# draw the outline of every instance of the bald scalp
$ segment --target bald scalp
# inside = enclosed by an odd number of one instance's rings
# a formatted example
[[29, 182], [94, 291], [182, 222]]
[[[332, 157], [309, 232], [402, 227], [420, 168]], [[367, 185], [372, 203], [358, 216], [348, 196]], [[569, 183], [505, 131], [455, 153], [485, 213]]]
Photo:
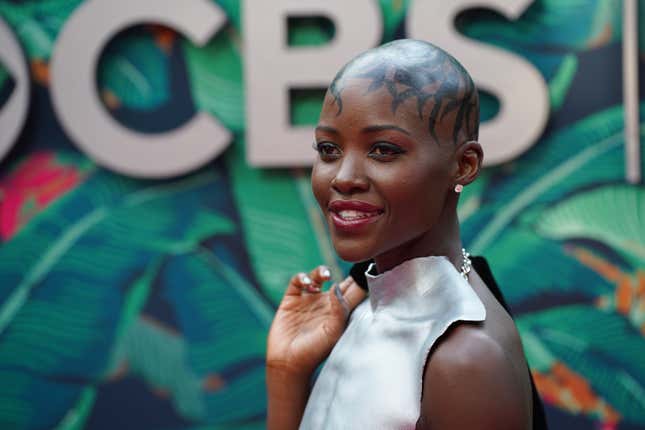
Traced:
[[338, 108], [337, 116], [343, 112], [342, 92], [349, 80], [358, 78], [369, 80], [367, 92], [373, 92], [385, 87], [392, 98], [391, 109], [394, 114], [401, 104], [411, 99], [416, 99], [417, 110], [420, 120], [424, 120], [424, 111], [430, 110], [426, 118], [429, 133], [438, 145], [440, 141], [437, 132], [439, 127], [451, 127], [452, 143], [457, 144], [478, 139], [479, 117], [479, 102], [477, 90], [469, 74], [457, 60], [445, 51], [425, 41], [405, 39], [395, 41], [364, 52], [353, 59], [340, 70], [330, 85], [329, 90]]

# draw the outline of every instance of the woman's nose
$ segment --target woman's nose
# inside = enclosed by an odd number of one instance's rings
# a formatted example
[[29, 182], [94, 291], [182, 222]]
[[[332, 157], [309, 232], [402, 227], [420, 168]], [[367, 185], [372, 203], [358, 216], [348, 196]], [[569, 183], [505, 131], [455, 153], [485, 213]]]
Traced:
[[343, 157], [335, 176], [332, 180], [331, 185], [337, 192], [348, 195], [366, 191], [369, 189], [369, 181], [365, 174], [361, 161], [358, 156], [348, 154]]

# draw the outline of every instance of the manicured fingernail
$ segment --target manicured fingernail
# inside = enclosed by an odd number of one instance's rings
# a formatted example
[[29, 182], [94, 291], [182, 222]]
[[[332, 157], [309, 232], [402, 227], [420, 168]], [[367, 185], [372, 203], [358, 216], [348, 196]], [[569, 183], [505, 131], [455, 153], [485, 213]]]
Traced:
[[309, 286], [308, 289], [308, 291], [313, 292], [319, 292], [321, 291], [320, 287], [314, 286]]
[[339, 288], [335, 288], [334, 291], [334, 293], [338, 299], [342, 301], [343, 298], [341, 290]]
[[312, 281], [307, 275], [303, 274], [300, 278], [302, 283], [307, 285], [312, 283]]
[[350, 311], [349, 306], [340, 289], [336, 288], [334, 291], [334, 293], [339, 301], [342, 305], [348, 315]]
[[330, 277], [331, 274], [329, 269], [325, 266], [322, 266], [320, 269], [320, 275], [325, 278]]

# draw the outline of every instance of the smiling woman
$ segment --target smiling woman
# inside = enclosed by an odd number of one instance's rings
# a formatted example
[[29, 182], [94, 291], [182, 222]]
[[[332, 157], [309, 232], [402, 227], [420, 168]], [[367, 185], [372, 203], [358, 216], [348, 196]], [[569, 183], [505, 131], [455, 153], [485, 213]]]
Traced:
[[[312, 190], [327, 221], [334, 246], [340, 257], [351, 262], [373, 261], [365, 271], [369, 299], [356, 282], [364, 278], [360, 273], [322, 293], [321, 286], [331, 275], [324, 266], [293, 276], [271, 326], [267, 350], [268, 426], [272, 429], [304, 428], [469, 429], [525, 429], [545, 427], [516, 328], [507, 312], [491, 291], [495, 284], [484, 265], [474, 269], [468, 253], [462, 248], [456, 209], [460, 190], [477, 178], [484, 154], [477, 140], [479, 107], [477, 93], [469, 75], [453, 57], [430, 43], [403, 39], [360, 54], [340, 71], [327, 91], [313, 145], [319, 154], [312, 172]], [[329, 357], [310, 393], [310, 377], [325, 358]]]

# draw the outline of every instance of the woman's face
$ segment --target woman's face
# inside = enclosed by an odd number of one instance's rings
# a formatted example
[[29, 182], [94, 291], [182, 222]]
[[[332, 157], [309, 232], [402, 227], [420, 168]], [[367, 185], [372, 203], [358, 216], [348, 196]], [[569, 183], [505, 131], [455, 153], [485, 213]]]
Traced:
[[[409, 98], [393, 109], [392, 98], [385, 87], [368, 92], [369, 80], [354, 78], [344, 85], [342, 92], [342, 111], [336, 99], [328, 93], [324, 102], [315, 137], [315, 144], [318, 151], [312, 174], [312, 189], [329, 225], [333, 244], [340, 257], [348, 261], [359, 261], [380, 256], [400, 262], [413, 257], [425, 240], [431, 242], [445, 217], [447, 199], [455, 199], [453, 190], [457, 166], [454, 145], [447, 143], [437, 144], [428, 131], [428, 115], [433, 106], [429, 102], [420, 118], [416, 98]], [[435, 131], [441, 142], [451, 140], [451, 127], [438, 126]], [[450, 117], [442, 123], [454, 124]]]

